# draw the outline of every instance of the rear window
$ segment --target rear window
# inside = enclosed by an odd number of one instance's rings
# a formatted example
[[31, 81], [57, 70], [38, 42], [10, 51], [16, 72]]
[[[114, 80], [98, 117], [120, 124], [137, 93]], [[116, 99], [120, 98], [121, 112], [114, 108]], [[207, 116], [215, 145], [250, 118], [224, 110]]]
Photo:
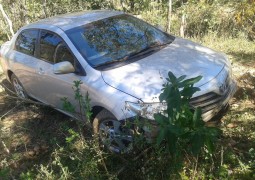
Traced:
[[15, 49], [18, 51], [28, 55], [34, 55], [35, 51], [35, 47], [36, 41], [38, 34], [38, 30], [34, 29], [28, 29], [30, 30], [25, 30], [20, 33], [16, 41], [15, 45]]

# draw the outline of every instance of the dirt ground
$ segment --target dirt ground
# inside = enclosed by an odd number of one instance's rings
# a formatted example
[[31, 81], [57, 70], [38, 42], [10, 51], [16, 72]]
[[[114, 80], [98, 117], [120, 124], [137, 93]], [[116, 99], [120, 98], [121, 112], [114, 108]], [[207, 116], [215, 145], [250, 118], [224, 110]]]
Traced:
[[53, 149], [52, 147], [56, 145], [56, 141], [58, 142], [65, 141], [65, 134], [62, 133], [60, 126], [74, 126], [74, 122], [69, 120], [70, 118], [59, 112], [49, 107], [44, 106], [31, 103], [27, 103], [17, 99], [13, 91], [12, 85], [8, 82], [3, 74], [0, 75], [0, 173], [0, 178], [2, 174], [1, 169], [4, 167], [8, 167], [8, 171], [14, 171], [5, 173], [11, 174], [16, 178], [22, 172], [26, 171], [28, 167], [32, 167], [36, 163], [49, 159]]

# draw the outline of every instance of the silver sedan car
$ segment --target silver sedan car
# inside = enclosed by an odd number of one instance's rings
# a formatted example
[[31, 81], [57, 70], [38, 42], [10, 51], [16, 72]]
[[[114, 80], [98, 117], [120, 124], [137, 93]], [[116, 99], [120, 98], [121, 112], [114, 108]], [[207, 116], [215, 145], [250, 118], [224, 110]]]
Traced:
[[[0, 53], [2, 67], [7, 77], [12, 83], [18, 96], [25, 98], [30, 97], [49, 105], [79, 120], [78, 114], [82, 114], [77, 107], [76, 113], [71, 113], [63, 109], [63, 98], [68, 98], [72, 104], [77, 105], [74, 95], [73, 85], [74, 81], [82, 82], [80, 89], [84, 95], [88, 92], [92, 109], [93, 117], [92, 121], [94, 132], [99, 134], [102, 144], [112, 151], [117, 152], [124, 152], [130, 149], [133, 139], [131, 130], [123, 127], [123, 123], [136, 118], [145, 120], [155, 126], [153, 115], [163, 108], [164, 104], [159, 102], [159, 95], [169, 71], [173, 72], [177, 77], [185, 74], [188, 78], [201, 75], [202, 79], [196, 84], [201, 90], [195, 93], [191, 101], [192, 106], [202, 108], [204, 122], [210, 120], [226, 106], [236, 90], [236, 84], [232, 77], [231, 66], [226, 56], [191, 41], [170, 35], [141, 20], [122, 12], [121, 11], [90, 11], [63, 15], [41, 20], [21, 28], [10, 41], [2, 45]], [[144, 132], [149, 129], [144, 125]]]

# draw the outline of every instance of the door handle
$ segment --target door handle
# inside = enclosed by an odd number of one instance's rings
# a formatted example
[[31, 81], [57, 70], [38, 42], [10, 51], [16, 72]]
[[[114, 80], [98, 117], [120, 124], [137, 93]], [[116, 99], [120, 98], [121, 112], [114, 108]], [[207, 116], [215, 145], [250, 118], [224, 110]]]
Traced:
[[45, 72], [42, 68], [39, 68], [38, 73], [38, 74], [42, 75], [46, 73]]

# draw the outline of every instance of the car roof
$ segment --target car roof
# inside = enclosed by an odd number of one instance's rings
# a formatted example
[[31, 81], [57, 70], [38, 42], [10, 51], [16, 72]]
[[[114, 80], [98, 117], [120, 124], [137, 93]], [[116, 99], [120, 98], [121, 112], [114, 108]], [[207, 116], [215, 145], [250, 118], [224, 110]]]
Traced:
[[32, 23], [24, 27], [25, 28], [33, 28], [45, 26], [54, 26], [60, 28], [65, 31], [69, 29], [87, 24], [95, 21], [113, 16], [119, 15], [124, 13], [120, 11], [102, 10], [90, 10], [92, 11], [87, 11], [72, 13], [60, 15], [44, 19], [38, 21], [34, 23]]

